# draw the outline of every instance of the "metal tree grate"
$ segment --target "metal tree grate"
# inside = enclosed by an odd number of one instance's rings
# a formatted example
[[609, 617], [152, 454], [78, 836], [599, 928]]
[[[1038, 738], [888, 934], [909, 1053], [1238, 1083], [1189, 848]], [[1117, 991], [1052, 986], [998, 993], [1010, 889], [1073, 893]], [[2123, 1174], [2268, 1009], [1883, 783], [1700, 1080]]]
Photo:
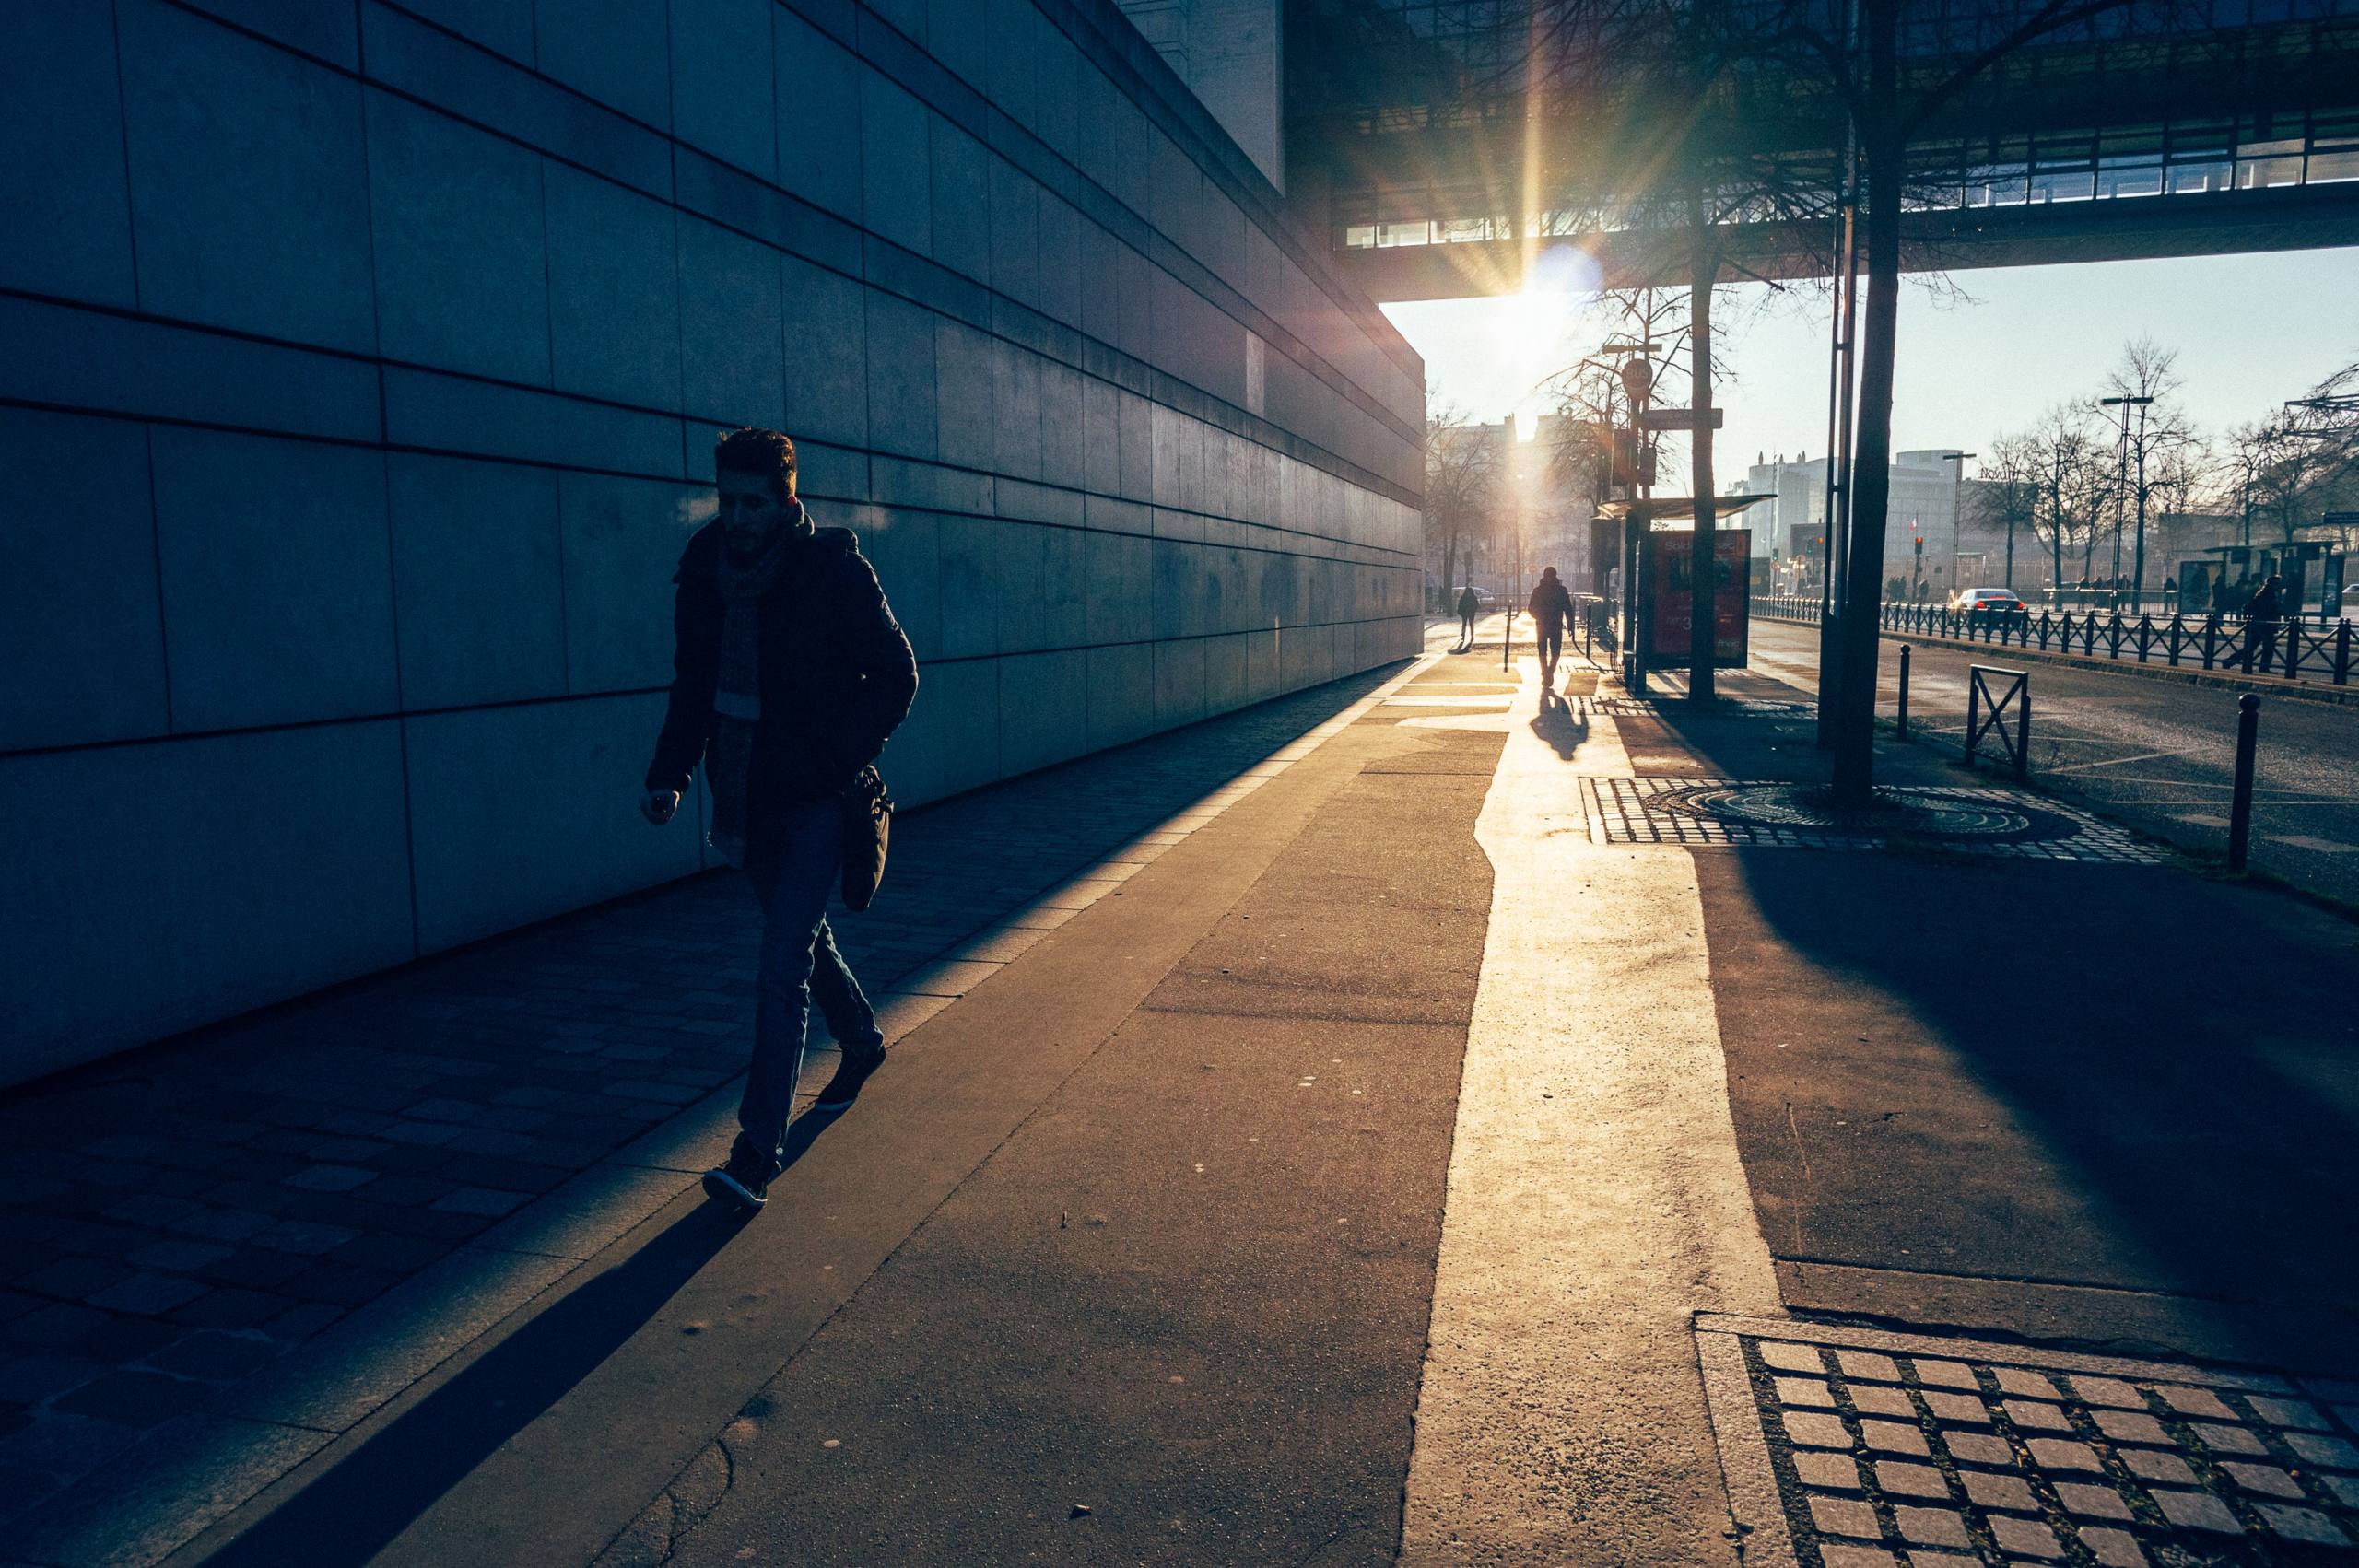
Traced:
[[1744, 699], [1719, 699], [1707, 706], [1694, 706], [1683, 699], [1653, 699], [1619, 696], [1574, 698], [1576, 708], [1586, 714], [1611, 717], [1753, 718], [1765, 717], [1789, 717], [1815, 712], [1813, 703]]
[[1822, 1325], [1705, 1315], [1696, 1327], [1710, 1414], [1748, 1563], [1764, 1568], [1891, 1568], [1894, 1563], [2067, 1562], [2111, 1567], [2359, 1562], [2359, 1385]]
[[1670, 844], [1688, 847], [1792, 848], [1874, 850], [1913, 845], [1981, 855], [2116, 864], [2162, 864], [2165, 854], [2086, 813], [2003, 789], [1881, 787], [1874, 805], [1864, 812], [1845, 811], [1827, 799], [1823, 786], [1783, 781], [1651, 778], [1586, 778], [1594, 837], [1608, 844]]

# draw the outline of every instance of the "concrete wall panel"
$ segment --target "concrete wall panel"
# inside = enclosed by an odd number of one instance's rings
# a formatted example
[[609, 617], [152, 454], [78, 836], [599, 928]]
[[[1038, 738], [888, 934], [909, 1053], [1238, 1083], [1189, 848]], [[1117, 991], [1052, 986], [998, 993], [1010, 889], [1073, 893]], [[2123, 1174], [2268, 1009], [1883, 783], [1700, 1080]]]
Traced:
[[987, 472], [994, 469], [994, 348], [999, 345], [988, 334], [945, 317], [936, 318], [935, 394], [940, 462]]
[[1000, 754], [999, 660], [990, 658], [938, 663], [921, 672], [924, 698], [885, 755], [884, 767], [895, 767], [897, 757], [909, 756], [917, 792], [909, 797], [914, 803], [983, 785], [1003, 775]]
[[[786, 255], [780, 258], [787, 412], [793, 433], [863, 449], [871, 442], [869, 357], [871, 335], [868, 292], [859, 282]], [[887, 367], [887, 380], [913, 376], [919, 367], [898, 360]], [[904, 351], [908, 345], [897, 341], [891, 346]]]
[[367, 99], [370, 190], [381, 351], [390, 358], [535, 385], [548, 385], [550, 377], [548, 271], [544, 241], [541, 159], [529, 151], [386, 93], [372, 91]]
[[663, 129], [670, 126], [672, 91], [664, 63], [668, 58], [668, 0], [535, 0], [538, 67], [551, 77], [642, 123]]
[[544, 169], [548, 296], [553, 380], [557, 389], [643, 407], [679, 407], [681, 400], [681, 331], [677, 271], [679, 246], [673, 207], [551, 160]]
[[1004, 524], [979, 518], [945, 515], [938, 518], [940, 658], [956, 660], [986, 657], [1000, 652], [1000, 577], [1003, 560], [1002, 537], [1023, 525]]
[[1011, 776], [1063, 762], [1089, 750], [1086, 718], [1088, 653], [1076, 649], [1000, 660], [1001, 767], [1003, 774]]
[[1087, 714], [1089, 743], [1093, 750], [1125, 743], [1151, 733], [1158, 727], [1156, 700], [1155, 649], [1150, 644], [1139, 643], [1094, 647], [1087, 650]]
[[403, 704], [412, 709], [552, 697], [566, 692], [566, 634], [556, 473], [544, 467], [396, 453], [386, 460]]
[[777, 108], [774, 97], [774, 41], [771, 32], [772, 0], [670, 0], [673, 132], [679, 139], [721, 160], [767, 180], [777, 173]]
[[698, 870], [698, 833], [686, 816], [658, 830], [637, 811], [641, 782], [663, 711], [659, 695], [474, 709], [411, 718], [405, 723], [416, 867], [418, 951], [431, 953]]
[[[386, 720], [0, 758], [0, 808], [9, 874], [0, 878], [0, 1018], [6, 1021], [6, 1076], [19, 1080], [410, 959], [413, 948], [398, 725]], [[62, 833], [55, 825], [61, 800], [87, 830]]]
[[146, 429], [129, 422], [0, 409], [0, 472], [6, 479], [6, 504], [0, 508], [0, 749], [79, 744], [162, 734], [170, 725]]
[[130, 209], [122, 141], [123, 104], [116, 70], [113, 19], [103, 6], [11, 6], [0, 8], [0, 285], [112, 305], [134, 304]]
[[939, 440], [936, 360], [936, 318], [923, 308], [872, 288], [865, 294], [869, 371], [866, 377], [867, 423], [871, 444], [881, 451], [930, 461], [936, 457]]
[[373, 350], [376, 337], [360, 88], [351, 78], [170, 7], [140, 0], [123, 6], [123, 74], [132, 203], [146, 310], [167, 316], [357, 352]]
[[918, 99], [872, 69], [863, 68], [861, 102], [863, 201], [862, 219], [871, 231], [917, 253], [929, 254], [933, 237], [931, 150], [928, 111]]
[[691, 506], [691, 492], [675, 484], [569, 472], [560, 476], [559, 507], [563, 545], [569, 689], [577, 696], [669, 685], [672, 673], [672, 582], [681, 552], [700, 518]]
[[991, 282], [992, 257], [990, 155], [975, 138], [938, 114], [927, 115], [931, 145], [931, 254], [935, 261], [980, 283]]
[[151, 432], [157, 532], [175, 730], [197, 731], [391, 713], [398, 707], [383, 453], [370, 449], [161, 427]]
[[863, 150], [861, 66], [844, 49], [786, 8], [774, 9], [775, 72], [780, 90], [777, 123], [778, 174], [780, 184], [821, 210], [857, 222], [862, 207]]
[[860, 544], [874, 568], [895, 614], [910, 641], [921, 666], [940, 656], [942, 646], [939, 520], [933, 513], [878, 507], [864, 509], [859, 521]]
[[687, 412], [728, 426], [747, 425], [783, 427], [785, 424], [785, 323], [779, 258], [769, 247], [685, 214], [679, 219], [681, 406]]

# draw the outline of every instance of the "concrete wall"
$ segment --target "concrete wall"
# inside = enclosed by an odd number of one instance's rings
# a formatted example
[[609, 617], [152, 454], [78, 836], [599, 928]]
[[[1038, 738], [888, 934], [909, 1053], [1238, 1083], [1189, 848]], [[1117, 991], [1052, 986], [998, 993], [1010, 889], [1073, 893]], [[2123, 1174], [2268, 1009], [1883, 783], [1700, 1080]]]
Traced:
[[884, 762], [898, 797], [916, 803], [1412, 653], [1418, 638], [1420, 362], [1278, 217], [1274, 193], [1108, 1], [435, 0], [318, 6], [254, 0], [62, 0], [0, 8], [0, 1082], [10, 1082], [698, 870], [698, 834], [641, 825], [634, 802], [668, 677], [670, 568], [707, 496], [715, 425], [781, 423], [803, 442], [806, 493], [823, 520], [855, 525], [918, 649], [924, 689]]
[[1283, 23], [1280, 0], [1115, 0], [1118, 5], [1254, 165], [1281, 192], [1285, 191]]

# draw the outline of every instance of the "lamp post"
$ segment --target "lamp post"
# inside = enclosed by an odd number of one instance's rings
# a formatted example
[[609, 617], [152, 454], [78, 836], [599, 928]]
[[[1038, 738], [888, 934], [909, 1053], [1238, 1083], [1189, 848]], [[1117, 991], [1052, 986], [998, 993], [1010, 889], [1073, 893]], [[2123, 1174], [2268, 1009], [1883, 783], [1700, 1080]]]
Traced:
[[[1962, 523], [1963, 505], [1963, 475], [1964, 461], [1979, 456], [1975, 452], [1953, 452], [1942, 454], [1942, 461], [1957, 464], [1954, 474], [1952, 534], [1954, 561], [1956, 556], [1956, 545]], [[2013, 519], [2010, 509], [2007, 528], [2005, 586], [2012, 590], [2013, 532]]]
[[2118, 451], [2117, 512], [2113, 554], [2113, 577], [2117, 585], [2121, 576], [2121, 532], [2127, 498], [2129, 409], [2133, 406], [2139, 409], [2140, 449], [2139, 459], [2140, 482], [2138, 502], [2138, 529], [2134, 555], [2137, 575], [2135, 592], [2142, 597], [2144, 506], [2143, 469], [2146, 409], [2155, 400], [2151, 396], [2126, 395], [2099, 399], [2099, 407], [2118, 408], [2119, 441]]

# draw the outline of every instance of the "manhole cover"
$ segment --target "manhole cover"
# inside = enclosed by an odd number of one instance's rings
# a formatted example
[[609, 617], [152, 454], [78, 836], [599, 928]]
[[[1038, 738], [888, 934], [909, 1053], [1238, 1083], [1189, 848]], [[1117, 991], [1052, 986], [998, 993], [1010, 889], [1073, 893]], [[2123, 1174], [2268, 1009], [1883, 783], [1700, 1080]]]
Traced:
[[1876, 837], [2047, 839], [2071, 837], [2081, 826], [2071, 819], [2012, 800], [1971, 796], [1935, 790], [1882, 789], [1865, 808], [1848, 808], [1836, 802], [1825, 788], [1802, 783], [1736, 783], [1682, 786], [1658, 794], [1652, 803], [1663, 809], [1717, 820], [1775, 828], [1801, 828]]
[[1595, 831], [1602, 842], [1708, 847], [1879, 849], [1915, 844], [1961, 853], [2107, 863], [2154, 864], [2165, 860], [2165, 852], [2084, 812], [2003, 789], [1884, 786], [1866, 810], [1846, 811], [1825, 796], [1824, 786], [1773, 780], [1641, 777], [1589, 779]]

